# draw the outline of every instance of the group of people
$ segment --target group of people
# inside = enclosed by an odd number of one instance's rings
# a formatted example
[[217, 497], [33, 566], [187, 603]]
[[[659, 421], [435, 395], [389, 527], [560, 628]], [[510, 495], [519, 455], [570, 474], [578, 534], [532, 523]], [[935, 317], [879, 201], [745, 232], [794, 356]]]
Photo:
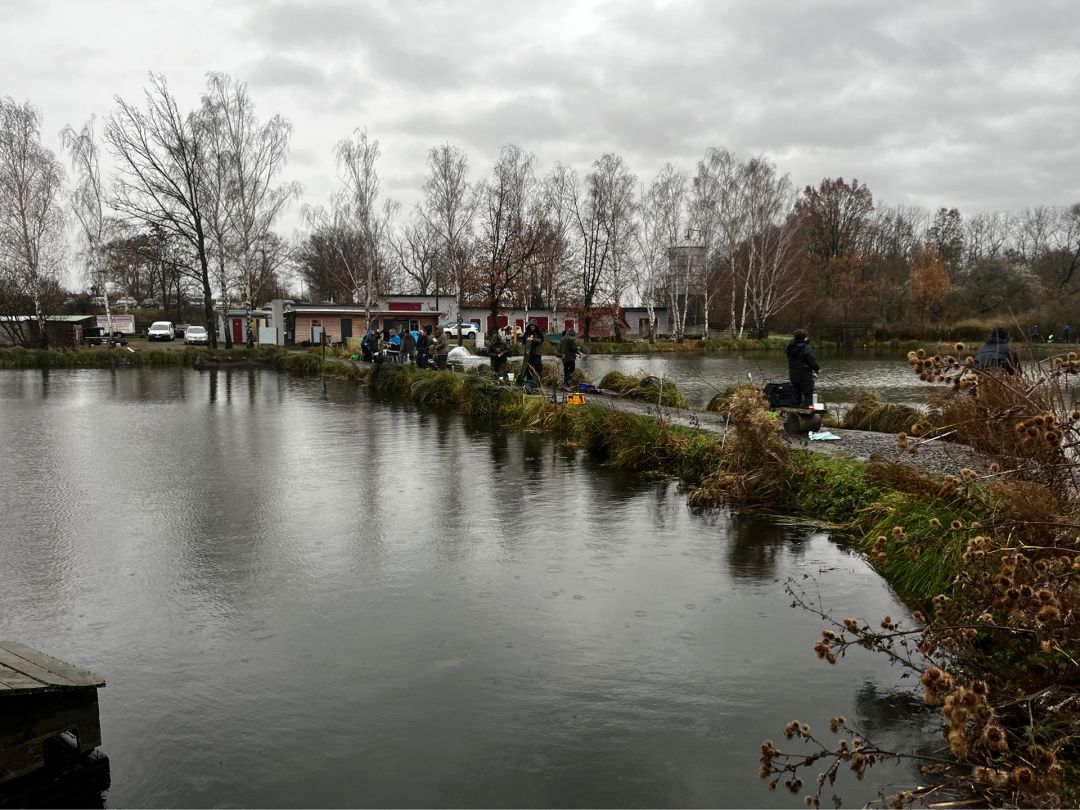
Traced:
[[[1054, 333], [1048, 334], [1044, 342], [1039, 326], [1037, 323], [1031, 326], [1029, 332], [1029, 338], [1032, 343], [1054, 343]], [[1066, 322], [1063, 326], [1061, 332], [1062, 343], [1072, 343], [1072, 330], [1070, 322]]]
[[405, 329], [399, 334], [397, 330], [392, 328], [385, 328], [381, 331], [374, 328], [368, 329], [361, 340], [361, 356], [365, 361], [378, 363], [385, 361], [403, 363], [407, 362], [416, 364], [420, 368], [428, 368], [433, 360], [435, 369], [444, 369], [448, 368], [448, 356], [451, 348], [449, 337], [442, 329], [436, 336], [432, 338], [430, 325], [413, 330]]
[[[361, 340], [361, 358], [369, 362], [411, 362], [422, 368], [428, 368], [433, 360], [434, 368], [441, 370], [448, 368], [448, 358], [451, 348], [450, 336], [442, 329], [433, 338], [431, 325], [414, 330], [404, 330], [400, 333], [394, 328], [368, 329]], [[518, 338], [523, 345], [525, 354], [522, 372], [517, 379], [519, 385], [526, 386], [531, 384], [539, 387], [542, 383], [542, 347], [548, 338], [536, 322], [530, 321]], [[509, 380], [508, 366], [513, 336], [509, 327], [496, 330], [489, 339], [488, 348], [493, 375], [497, 380]], [[581, 356], [574, 328], [563, 330], [558, 349], [563, 367], [564, 385], [569, 386], [576, 367], [576, 361]]]
[[[534, 385], [538, 387], [542, 384], [542, 347], [548, 338], [537, 323], [531, 321], [520, 336], [525, 352], [522, 371], [516, 382], [521, 386]], [[495, 331], [489, 340], [488, 348], [493, 374], [496, 379], [508, 380], [508, 360], [511, 350], [509, 326]], [[564, 385], [569, 387], [576, 367], [576, 361], [582, 354], [576, 341], [576, 331], [572, 328], [567, 328], [562, 333], [558, 348], [558, 354], [562, 360]]]

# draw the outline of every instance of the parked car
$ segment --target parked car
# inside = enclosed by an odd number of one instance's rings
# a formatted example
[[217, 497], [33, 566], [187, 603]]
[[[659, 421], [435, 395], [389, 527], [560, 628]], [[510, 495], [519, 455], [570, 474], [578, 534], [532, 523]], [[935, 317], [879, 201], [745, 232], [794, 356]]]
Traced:
[[170, 341], [174, 340], [175, 336], [173, 323], [168, 321], [158, 321], [151, 324], [147, 332], [148, 341]]
[[184, 340], [185, 344], [200, 345], [209, 345], [209, 334], [205, 327], [194, 325], [187, 327], [184, 333]]
[[131, 297], [122, 297], [117, 299], [116, 305], [122, 307], [126, 307], [128, 308], [137, 306], [137, 303], [135, 299]]
[[101, 296], [94, 296], [89, 299], [90, 306], [98, 306], [103, 307], [105, 304], [105, 299]]
[[185, 323], [178, 323], [180, 324], [175, 324], [173, 328], [175, 337], [181, 338], [184, 337], [189, 327], [189, 325]]
[[160, 302], [157, 298], [149, 297], [142, 300], [141, 305], [144, 308], [160, 308]]
[[473, 322], [459, 323], [455, 322], [438, 327], [449, 336], [456, 337], [460, 335], [465, 338], [471, 338], [475, 339], [479, 332], [479, 326]]

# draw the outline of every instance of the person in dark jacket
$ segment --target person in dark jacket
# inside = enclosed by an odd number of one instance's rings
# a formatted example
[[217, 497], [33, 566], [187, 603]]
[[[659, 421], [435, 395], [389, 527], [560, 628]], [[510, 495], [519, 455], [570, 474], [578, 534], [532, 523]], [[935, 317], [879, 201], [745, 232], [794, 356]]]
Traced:
[[415, 362], [416, 350], [416, 340], [415, 333], [409, 330], [405, 330], [401, 340], [401, 349], [403, 361], [411, 364]]
[[417, 364], [420, 369], [426, 369], [428, 365], [430, 353], [430, 337], [426, 328], [418, 331], [416, 340]]
[[573, 328], [565, 330], [559, 344], [558, 350], [563, 362], [564, 376], [564, 386], [569, 387], [571, 383], [571, 378], [574, 373], [576, 365], [576, 360], [580, 353], [576, 339], [576, 332]]
[[541, 386], [543, 381], [542, 368], [542, 357], [541, 352], [543, 344], [546, 338], [544, 333], [535, 322], [530, 322], [524, 331], [525, 359], [522, 378], [523, 385], [527, 378], [532, 380], [537, 386]]
[[820, 366], [809, 345], [810, 341], [808, 330], [799, 328], [793, 332], [793, 340], [786, 348], [786, 353], [789, 365], [789, 378], [799, 402], [799, 407], [808, 408], [813, 404], [814, 386], [815, 375], [820, 371]]
[[439, 330], [436, 340], [435, 349], [436, 368], [440, 370], [446, 370], [448, 366], [448, 356], [450, 349], [450, 344], [449, 337], [445, 330]]
[[489, 342], [489, 352], [493, 377], [498, 380], [506, 379], [507, 374], [509, 347], [501, 329], [496, 329], [492, 335]]
[[978, 351], [974, 358], [974, 365], [977, 370], [984, 372], [988, 372], [996, 368], [1001, 368], [1008, 374], [1018, 373], [1020, 369], [1019, 356], [1008, 344], [1008, 331], [1003, 328], [994, 328], [990, 334], [988, 339]]

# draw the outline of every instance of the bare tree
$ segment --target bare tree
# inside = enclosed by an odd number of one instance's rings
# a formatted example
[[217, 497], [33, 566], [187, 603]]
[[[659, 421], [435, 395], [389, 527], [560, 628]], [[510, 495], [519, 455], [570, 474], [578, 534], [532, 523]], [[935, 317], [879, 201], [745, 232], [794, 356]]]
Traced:
[[656, 321], [655, 305], [666, 289], [674, 334], [678, 341], [684, 333], [689, 281], [688, 263], [673, 262], [673, 252], [686, 228], [686, 198], [688, 179], [685, 173], [669, 163], [664, 165], [648, 188], [642, 187], [636, 241], [640, 258], [634, 278], [637, 295], [647, 309], [649, 321], [649, 341], [655, 341]]
[[434, 282], [435, 269], [440, 256], [440, 241], [434, 228], [424, 217], [422, 212], [418, 206], [414, 211], [411, 221], [403, 227], [399, 238], [394, 239], [391, 243], [405, 277], [409, 280], [409, 287], [422, 295], [427, 295]]
[[574, 248], [571, 232], [573, 217], [574, 174], [568, 167], [557, 162], [543, 179], [541, 193], [544, 223], [548, 235], [538, 260], [527, 273], [521, 298], [525, 308], [547, 306], [551, 308], [557, 320], [561, 308], [571, 305], [577, 285]]
[[1042, 206], [1032, 209], [1026, 209], [1019, 214], [1016, 232], [1016, 251], [1021, 261], [1031, 264], [1046, 253], [1050, 247], [1057, 224], [1057, 213], [1052, 207]]
[[[279, 115], [262, 124], [257, 118], [246, 84], [221, 73], [210, 73], [202, 104], [200, 119], [206, 131], [207, 191], [210, 229], [213, 235], [224, 294], [234, 285], [240, 298], [249, 308], [258, 303], [258, 295], [268, 284], [267, 271], [274, 266], [272, 246], [273, 224], [288, 203], [299, 197], [303, 188], [296, 182], [277, 185], [277, 178], [287, 162], [292, 125]], [[232, 278], [227, 278], [226, 264], [233, 264]]]
[[112, 223], [106, 218], [104, 202], [105, 193], [101, 177], [98, 146], [94, 129], [94, 120], [92, 116], [78, 133], [70, 124], [60, 132], [61, 142], [70, 154], [72, 165], [76, 178], [76, 184], [72, 194], [72, 208], [80, 228], [80, 235], [84, 244], [84, 256], [87, 274], [99, 288], [104, 301], [106, 320], [106, 331], [110, 341], [114, 332], [111, 313], [111, 305], [107, 280], [108, 262], [107, 251]]
[[481, 284], [489, 304], [492, 324], [497, 325], [503, 296], [538, 263], [550, 234], [543, 220], [542, 204], [538, 194], [538, 186], [533, 170], [534, 157], [515, 145], [503, 146], [490, 181], [480, 183], [477, 191], [481, 232], [477, 252], [481, 267]]
[[1003, 255], [1006, 248], [1013, 237], [1014, 227], [1014, 218], [1009, 212], [999, 211], [978, 212], [965, 222], [966, 229], [967, 263], [972, 264], [985, 259], [993, 259]]
[[[442, 246], [442, 260], [439, 266], [447, 268], [456, 290], [459, 317], [465, 305], [470, 283], [468, 276], [475, 245], [472, 234], [473, 222], [477, 204], [477, 196], [468, 179], [469, 164], [465, 153], [457, 147], [446, 144], [430, 149], [428, 155], [429, 177], [423, 188], [424, 198], [422, 209], [427, 220], [439, 236]], [[436, 295], [440, 294], [438, 278], [436, 284]], [[463, 340], [459, 332], [459, 343]]]
[[361, 271], [363, 275], [363, 295], [365, 307], [365, 328], [371, 323], [370, 312], [373, 300], [382, 290], [382, 285], [390, 266], [388, 255], [390, 223], [397, 206], [391, 199], [379, 204], [380, 182], [375, 165], [380, 153], [378, 140], [369, 140], [365, 129], [357, 128], [352, 138], [340, 141], [335, 150], [337, 165], [344, 188], [335, 197], [331, 208], [336, 212], [333, 219], [351, 222], [356, 228], [362, 239]]
[[739, 250], [748, 235], [748, 217], [740, 172], [740, 165], [733, 155], [724, 149], [710, 148], [698, 165], [694, 183], [691, 216], [692, 227], [698, 234], [704, 258], [700, 278], [703, 302], [705, 337], [709, 332], [709, 317], [713, 298], [719, 290], [711, 271], [714, 261], [724, 268], [726, 279], [730, 289], [729, 312], [729, 333], [735, 337], [738, 320], [736, 313], [740, 279]]
[[625, 280], [625, 270], [633, 242], [634, 188], [636, 181], [619, 156], [608, 152], [593, 164], [593, 170], [586, 176], [583, 189], [574, 194], [573, 222], [579, 253], [579, 285], [584, 313], [584, 338], [589, 341], [594, 307], [603, 296], [616, 308]]
[[[774, 165], [763, 157], [757, 157], [744, 164], [743, 172], [749, 238], [743, 250], [744, 273], [744, 308], [749, 310], [758, 338], [767, 338], [769, 319], [800, 295], [805, 265], [795, 261], [793, 242], [796, 231], [796, 221], [793, 215], [795, 192], [789, 176], [779, 175]], [[743, 332], [745, 320], [740, 326], [740, 336]]]
[[[152, 73], [149, 87], [145, 92], [146, 111], [141, 111], [117, 96], [118, 109], [108, 119], [105, 135], [118, 165], [118, 173], [112, 203], [114, 208], [130, 219], [141, 222], [175, 236], [187, 244], [194, 258], [195, 266], [190, 269], [200, 285], [207, 324], [214, 324], [214, 317], [205, 204], [206, 178], [205, 129], [197, 113], [182, 114], [163, 77]], [[217, 329], [210, 329], [211, 345], [217, 349]]]
[[64, 255], [63, 218], [59, 200], [63, 178], [63, 170], [54, 154], [40, 143], [40, 113], [28, 103], [19, 104], [9, 97], [0, 99], [0, 307], [9, 318], [3, 323], [13, 342], [28, 347], [33, 338], [20, 319], [28, 314], [24, 307], [31, 309], [40, 347], [47, 348], [47, 308], [54, 305], [60, 287], [59, 276]]

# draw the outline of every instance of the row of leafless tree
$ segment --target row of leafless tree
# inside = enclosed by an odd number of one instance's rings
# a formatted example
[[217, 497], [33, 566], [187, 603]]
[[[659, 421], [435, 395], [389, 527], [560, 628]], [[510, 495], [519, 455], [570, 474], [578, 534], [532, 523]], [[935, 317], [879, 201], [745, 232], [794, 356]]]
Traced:
[[[263, 123], [256, 116], [245, 85], [223, 74], [210, 74], [199, 108], [182, 112], [162, 76], [151, 76], [142, 107], [118, 98], [116, 111], [105, 121], [104, 140], [118, 168], [110, 185], [103, 181], [100, 168], [100, 145], [92, 119], [80, 131], [67, 126], [60, 135], [71, 160], [74, 177], [69, 207], [79, 227], [81, 255], [89, 283], [104, 294], [108, 313], [109, 274], [119, 265], [155, 266], [163, 294], [174, 286], [177, 298], [193, 283], [201, 295], [207, 323], [212, 323], [214, 294], [230, 302], [255, 303], [287, 255], [272, 228], [285, 205], [300, 194], [300, 185], [278, 180], [287, 160], [291, 125], [278, 115]], [[62, 193], [64, 173], [56, 156], [41, 144], [40, 115], [32, 106], [5, 99], [0, 103], [0, 163], [1, 294], [5, 313], [32, 312], [45, 339], [46, 291], [56, 296], [65, 262], [65, 205]]]
[[[800, 191], [763, 156], [741, 159], [720, 148], [708, 149], [691, 174], [669, 163], [649, 182], [640, 181], [617, 154], [603, 154], [583, 175], [561, 163], [540, 175], [534, 156], [515, 144], [503, 147], [489, 177], [473, 180], [466, 152], [448, 143], [430, 148], [421, 200], [405, 218], [380, 189], [379, 143], [360, 127], [334, 149], [341, 186], [324, 205], [303, 205], [307, 234], [290, 246], [274, 230], [288, 204], [301, 196], [299, 183], [282, 181], [292, 129], [282, 116], [260, 121], [245, 85], [224, 74], [210, 74], [198, 107], [182, 111], [162, 76], [151, 76], [141, 105], [118, 98], [99, 142], [93, 120], [60, 133], [73, 172], [70, 195], [64, 193], [64, 172], [56, 156], [40, 143], [41, 115], [28, 103], [0, 100], [0, 306], [5, 314], [31, 314], [41, 336], [68, 259], [79, 256], [89, 288], [106, 297], [112, 288], [179, 301], [197, 294], [209, 323], [214, 304], [251, 306], [283, 291], [287, 269], [297, 273], [313, 299], [371, 305], [380, 295], [394, 291], [453, 296], [461, 306], [545, 308], [581, 311], [587, 332], [594, 317], [634, 300], [648, 308], [655, 325], [655, 308], [666, 304], [677, 336], [693, 324], [708, 333], [717, 323], [734, 335], [763, 332], [792, 305], [820, 320], [889, 319], [993, 311], [1037, 301], [1040, 291], [1073, 292], [1080, 261], [1080, 208], [1040, 208], [1017, 213], [987, 212], [965, 220], [954, 208], [928, 212], [876, 206], [867, 186], [832, 178]], [[71, 254], [65, 240], [65, 211], [78, 225], [79, 249]], [[109, 182], [102, 177], [98, 154], [106, 147], [117, 170]]]

